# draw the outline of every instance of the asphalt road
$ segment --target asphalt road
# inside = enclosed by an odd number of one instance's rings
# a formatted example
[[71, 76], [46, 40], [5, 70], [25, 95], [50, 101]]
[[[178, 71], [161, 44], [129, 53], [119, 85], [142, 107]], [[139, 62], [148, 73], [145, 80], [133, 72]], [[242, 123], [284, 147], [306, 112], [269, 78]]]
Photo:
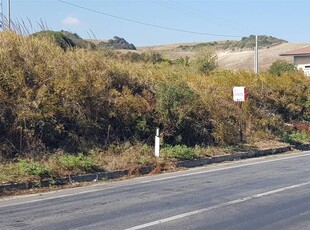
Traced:
[[310, 229], [310, 152], [305, 152], [298, 154], [290, 154], [245, 160], [213, 165], [180, 172], [149, 176], [118, 182], [106, 182], [91, 186], [41, 194], [7, 198], [0, 200], [0, 229], [32, 229], [109, 229], [113, 230], [122, 229], [244, 229]]

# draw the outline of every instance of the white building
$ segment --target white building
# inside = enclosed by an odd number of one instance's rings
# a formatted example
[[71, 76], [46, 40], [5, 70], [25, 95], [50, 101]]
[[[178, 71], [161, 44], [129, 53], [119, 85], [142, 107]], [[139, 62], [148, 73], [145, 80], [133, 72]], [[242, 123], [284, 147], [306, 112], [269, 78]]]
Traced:
[[306, 76], [310, 76], [310, 46], [300, 49], [291, 51], [287, 53], [281, 54], [279, 55], [282, 56], [293, 56], [294, 58], [294, 63], [299, 70], [303, 70], [303, 71]]

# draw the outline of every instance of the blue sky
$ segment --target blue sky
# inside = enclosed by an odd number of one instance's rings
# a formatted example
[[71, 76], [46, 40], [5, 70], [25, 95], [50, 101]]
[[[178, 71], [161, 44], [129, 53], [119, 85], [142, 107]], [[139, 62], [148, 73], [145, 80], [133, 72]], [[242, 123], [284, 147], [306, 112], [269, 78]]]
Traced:
[[[66, 30], [74, 32], [85, 38], [109, 39], [115, 36], [123, 37], [129, 42], [138, 46], [168, 44], [183, 42], [199, 42], [221, 40], [236, 39], [253, 34], [263, 34], [278, 37], [293, 42], [310, 42], [310, 34], [308, 25], [310, 4], [310, 0], [64, 0], [67, 4], [58, 0], [11, 0], [11, 17], [13, 21], [23, 20], [27, 23], [29, 18], [36, 30], [40, 30], [37, 23], [41, 20], [45, 21], [48, 27], [53, 30]], [[136, 23], [132, 21], [180, 30], [203, 33], [199, 34], [180, 32]], [[3, 13], [7, 14], [7, 0], [3, 0]], [[211, 36], [206, 34], [213, 34], [235, 36], [241, 37]]]

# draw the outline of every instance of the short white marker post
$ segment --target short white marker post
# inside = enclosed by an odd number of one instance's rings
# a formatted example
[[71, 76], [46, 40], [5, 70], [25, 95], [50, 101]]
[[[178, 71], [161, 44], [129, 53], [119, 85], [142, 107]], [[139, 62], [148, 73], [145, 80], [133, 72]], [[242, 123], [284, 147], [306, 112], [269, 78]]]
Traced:
[[159, 128], [156, 128], [155, 143], [155, 156], [158, 157], [160, 156], [160, 141], [159, 132]]

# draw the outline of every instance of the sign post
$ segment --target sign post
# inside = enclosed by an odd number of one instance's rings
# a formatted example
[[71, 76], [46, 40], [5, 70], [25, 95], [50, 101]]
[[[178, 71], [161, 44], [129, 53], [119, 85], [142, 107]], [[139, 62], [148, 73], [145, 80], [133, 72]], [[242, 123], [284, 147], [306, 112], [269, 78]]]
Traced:
[[[242, 111], [242, 102], [245, 102], [247, 99], [247, 94], [246, 87], [242, 86], [236, 86], [238, 87], [233, 87], [233, 100], [238, 103]], [[241, 143], [243, 143], [243, 122], [242, 117], [240, 117], [240, 121], [239, 134]]]

